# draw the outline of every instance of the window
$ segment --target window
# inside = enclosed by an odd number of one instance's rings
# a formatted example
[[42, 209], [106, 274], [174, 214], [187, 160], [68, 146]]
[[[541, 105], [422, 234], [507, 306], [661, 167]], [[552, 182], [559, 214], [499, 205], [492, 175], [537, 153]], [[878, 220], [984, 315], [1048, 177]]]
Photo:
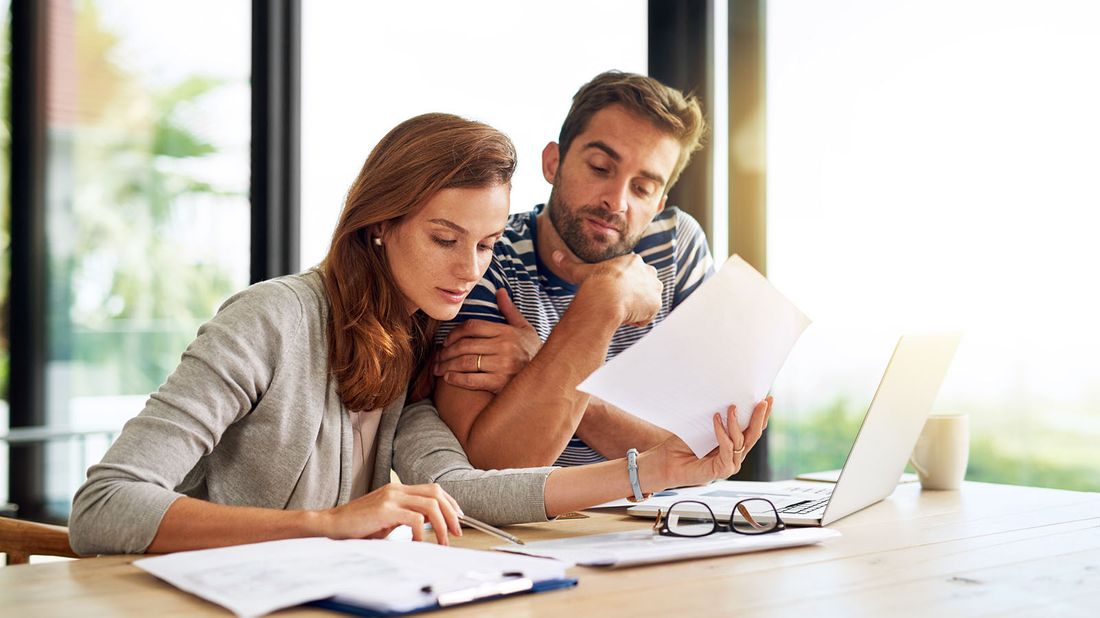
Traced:
[[1100, 74], [1100, 8], [1091, 2], [1067, 0], [1042, 4], [997, 1], [890, 3], [863, 0], [823, 3], [803, 0], [768, 3], [768, 261], [770, 278], [815, 320], [776, 384], [778, 412], [771, 426], [773, 464], [780, 479], [802, 471], [840, 467], [898, 333], [909, 330], [958, 329], [966, 333], [935, 409], [971, 414], [970, 479], [1086, 490], [1100, 490], [1100, 465], [1094, 453], [1100, 434], [1100, 366], [1094, 360], [1100, 337], [1100, 294], [1094, 281], [1100, 250], [1093, 237], [1100, 221], [1100, 188], [1094, 180], [1100, 161]]
[[[10, 74], [10, 1], [2, 0], [0, 4], [0, 86], [0, 431], [6, 431], [9, 426], [8, 400], [9, 354], [8, 333], [10, 246], [10, 190], [9, 185], [10, 163], [10, 90], [9, 86]], [[0, 444], [0, 508], [8, 502], [8, 453], [6, 444]]]
[[540, 154], [547, 142], [555, 141], [576, 89], [600, 72], [611, 68], [642, 73], [647, 71], [647, 3], [641, 0], [620, 0], [596, 3], [573, 0], [551, 3], [519, 3], [508, 0], [486, 0], [459, 3], [442, 0], [421, 0], [398, 3], [368, 3], [347, 1], [303, 4], [302, 65], [302, 206], [301, 267], [314, 266], [324, 257], [346, 192], [374, 144], [393, 126], [416, 114], [434, 111], [449, 112], [489, 123], [509, 135], [515, 142], [520, 161], [512, 184], [512, 212], [527, 211], [548, 198], [549, 188], [540, 171]]
[[[46, 172], [47, 308], [46, 420], [50, 426], [78, 429], [116, 429], [141, 410], [148, 395], [162, 383], [201, 324], [228, 295], [249, 283], [250, 3], [213, 1], [152, 3], [130, 0], [51, 2], [47, 14]], [[65, 512], [87, 464], [100, 459], [105, 441], [50, 443], [46, 457], [46, 490], [51, 512]]]

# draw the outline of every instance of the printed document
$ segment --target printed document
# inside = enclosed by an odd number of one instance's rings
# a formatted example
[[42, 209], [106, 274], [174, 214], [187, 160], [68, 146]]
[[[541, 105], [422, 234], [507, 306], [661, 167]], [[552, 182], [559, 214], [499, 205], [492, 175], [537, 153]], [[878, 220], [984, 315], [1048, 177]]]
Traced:
[[764, 399], [799, 336], [811, 321], [741, 257], [734, 255], [720, 269], [646, 336], [590, 375], [578, 388], [679, 436], [701, 458], [717, 446], [711, 417], [718, 411], [725, 422], [727, 406], [737, 405], [737, 422], [746, 430], [754, 405]]
[[574, 537], [548, 541], [531, 542], [521, 546], [512, 545], [495, 547], [496, 550], [545, 557], [583, 566], [602, 566], [621, 567], [686, 559], [718, 556], [813, 544], [841, 536], [836, 530], [824, 528], [800, 528], [759, 535], [744, 535], [726, 532], [698, 538], [687, 538], [656, 535], [649, 529], [615, 533]]
[[470, 586], [470, 581], [480, 586], [506, 574], [516, 573], [535, 582], [563, 578], [566, 565], [560, 562], [514, 555], [441, 546], [429, 543], [413, 543], [378, 540], [333, 540], [322, 537], [268, 542], [206, 550], [183, 552], [137, 560], [134, 565], [175, 586], [226, 608], [239, 616], [258, 616], [283, 608], [328, 598], [367, 609], [384, 612], [407, 612], [435, 604], [439, 592]]

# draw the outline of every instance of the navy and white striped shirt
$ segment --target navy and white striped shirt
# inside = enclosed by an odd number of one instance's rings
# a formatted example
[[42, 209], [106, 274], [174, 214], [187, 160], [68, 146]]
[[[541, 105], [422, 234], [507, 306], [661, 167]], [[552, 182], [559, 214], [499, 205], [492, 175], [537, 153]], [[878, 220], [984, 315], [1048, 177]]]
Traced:
[[[456, 318], [440, 325], [435, 337], [438, 344], [458, 324], [469, 319], [482, 319], [500, 323], [506, 322], [496, 303], [496, 289], [506, 288], [516, 306], [545, 342], [574, 298], [577, 288], [558, 277], [540, 262], [536, 248], [536, 218], [545, 206], [539, 205], [533, 211], [511, 215], [503, 235], [494, 248], [494, 258], [486, 274], [470, 293]], [[647, 263], [655, 268], [664, 287], [661, 307], [654, 321], [644, 327], [622, 326], [614, 333], [605, 361], [611, 359], [640, 339], [657, 323], [661, 321], [714, 272], [714, 264], [701, 227], [691, 216], [675, 207], [668, 207], [657, 214], [633, 250]], [[574, 435], [555, 465], [563, 466], [582, 465], [606, 460]]]

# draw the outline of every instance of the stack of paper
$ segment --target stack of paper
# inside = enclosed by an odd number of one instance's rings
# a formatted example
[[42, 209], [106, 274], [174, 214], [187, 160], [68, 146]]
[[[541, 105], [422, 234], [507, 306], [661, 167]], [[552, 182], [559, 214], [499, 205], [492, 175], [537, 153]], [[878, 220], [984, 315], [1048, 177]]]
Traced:
[[355, 540], [339, 541], [321, 538], [308, 538], [254, 544], [172, 554], [135, 561], [134, 565], [175, 586], [226, 608], [240, 616], [258, 616], [283, 608], [323, 599], [331, 599], [345, 605], [380, 612], [408, 612], [434, 606], [442, 594], [483, 587], [503, 577], [524, 579], [536, 582], [563, 579], [566, 565], [560, 562], [507, 554], [446, 547], [428, 543], [407, 543], [378, 540]]
[[712, 534], [706, 537], [688, 538], [656, 535], [651, 529], [567, 538], [550, 541], [533, 542], [522, 546], [497, 546], [497, 550], [544, 557], [584, 566], [607, 566], [620, 567], [687, 559], [727, 555], [812, 544], [840, 536], [840, 532], [825, 528], [800, 528], [759, 535], [743, 535], [730, 532]]

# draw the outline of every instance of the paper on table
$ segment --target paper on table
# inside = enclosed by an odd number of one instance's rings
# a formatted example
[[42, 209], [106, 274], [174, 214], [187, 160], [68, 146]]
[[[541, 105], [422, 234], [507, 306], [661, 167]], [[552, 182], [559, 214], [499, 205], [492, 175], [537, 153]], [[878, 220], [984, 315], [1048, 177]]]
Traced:
[[746, 427], [755, 404], [765, 397], [796, 341], [811, 321], [741, 257], [734, 255], [717, 272], [646, 336], [589, 376], [577, 389], [589, 393], [679, 436], [700, 458], [717, 446], [711, 418], [715, 412], [721, 412], [725, 421], [725, 409], [735, 403], [739, 425]]
[[840, 536], [840, 532], [825, 528], [802, 528], [760, 535], [741, 535], [734, 533], [720, 533], [698, 538], [685, 538], [656, 535], [650, 529], [566, 538], [550, 541], [531, 542], [523, 546], [498, 546], [493, 548], [501, 551], [546, 557], [584, 566], [602, 566], [621, 567], [677, 560], [735, 554], [812, 544]]
[[500, 573], [516, 571], [535, 582], [564, 577], [565, 564], [558, 562], [513, 555], [440, 546], [435, 544], [361, 540], [338, 541], [322, 538], [306, 538], [178, 553], [134, 561], [134, 565], [175, 586], [226, 608], [239, 616], [259, 616], [279, 609], [334, 596], [357, 605], [383, 611], [404, 612], [432, 604], [435, 598], [421, 590], [422, 586], [446, 584], [464, 573]]

